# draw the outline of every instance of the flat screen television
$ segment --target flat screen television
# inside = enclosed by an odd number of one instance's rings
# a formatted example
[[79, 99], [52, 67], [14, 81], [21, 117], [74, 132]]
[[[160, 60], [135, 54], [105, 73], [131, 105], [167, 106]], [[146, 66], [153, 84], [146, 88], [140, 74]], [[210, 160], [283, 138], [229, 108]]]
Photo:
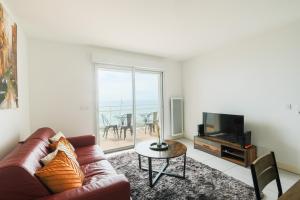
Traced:
[[244, 134], [244, 116], [240, 115], [222, 114], [216, 113], [212, 113], [204, 112], [203, 115], [204, 135], [206, 136], [215, 137], [232, 142], [236, 143], [240, 143], [240, 141]]

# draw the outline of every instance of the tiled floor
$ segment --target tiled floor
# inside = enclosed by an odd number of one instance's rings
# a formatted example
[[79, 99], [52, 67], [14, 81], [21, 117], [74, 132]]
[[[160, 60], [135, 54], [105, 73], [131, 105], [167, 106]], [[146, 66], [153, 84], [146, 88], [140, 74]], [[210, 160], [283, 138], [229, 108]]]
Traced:
[[[103, 130], [100, 131], [100, 144], [101, 148], [105, 151], [110, 150], [116, 148], [120, 148], [130, 146], [134, 144], [134, 139], [133, 135], [131, 135], [129, 130], [128, 130], [126, 135], [126, 139], [124, 139], [124, 134], [120, 134], [122, 135], [121, 138], [118, 138], [116, 134], [113, 133], [112, 129], [110, 129], [108, 133], [107, 137], [103, 137]], [[136, 139], [137, 143], [141, 141], [143, 141], [157, 138], [157, 133], [153, 131], [151, 134], [149, 129], [145, 133], [145, 128], [143, 127], [137, 127], [136, 132]]]
[[[251, 176], [251, 172], [249, 168], [245, 168], [235, 164], [211, 155], [196, 149], [194, 149], [193, 145], [193, 141], [185, 139], [180, 139], [179, 141], [185, 144], [188, 148], [187, 152], [187, 156], [188, 156], [211, 167], [219, 170], [230, 176], [231, 176], [249, 185], [253, 186], [252, 178]], [[300, 179], [300, 175], [297, 175], [283, 170], [279, 170], [283, 191], [284, 192]], [[273, 200], [277, 199], [277, 187], [275, 182], [272, 182], [265, 188], [263, 192], [265, 196], [264, 200]], [[115, 154], [122, 153], [120, 152], [114, 153]], [[129, 150], [132, 151], [134, 150]]]
[[[187, 154], [190, 157], [211, 167], [219, 170], [230, 176], [231, 176], [247, 184], [253, 186], [252, 178], [250, 169], [235, 164], [219, 158], [206, 153], [196, 149], [194, 149], [192, 141], [185, 139], [178, 140], [184, 143], [188, 147]], [[294, 174], [283, 170], [279, 170], [282, 187], [284, 192], [292, 186], [296, 182], [300, 179], [300, 175]], [[275, 181], [274, 181], [265, 188], [263, 192], [265, 196], [264, 200], [273, 200], [277, 199], [277, 187]]]

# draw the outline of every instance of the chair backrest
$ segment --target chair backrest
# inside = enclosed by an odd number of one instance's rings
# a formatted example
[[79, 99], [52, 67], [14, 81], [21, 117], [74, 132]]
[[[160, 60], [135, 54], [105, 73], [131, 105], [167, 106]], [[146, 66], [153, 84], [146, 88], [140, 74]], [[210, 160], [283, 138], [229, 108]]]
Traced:
[[146, 115], [146, 123], [149, 122], [150, 118], [152, 114], [153, 113], [149, 113], [147, 114]]
[[126, 117], [127, 121], [127, 125], [128, 127], [131, 126], [132, 121], [131, 123], [132, 119], [132, 114], [127, 114]]
[[109, 121], [108, 120], [105, 116], [104, 114], [101, 114], [102, 119], [104, 126], [108, 126], [109, 125]]
[[153, 123], [157, 122], [158, 118], [158, 112], [153, 112]]
[[127, 117], [126, 118], [127, 114], [123, 114], [119, 116], [120, 124], [123, 126], [125, 124], [125, 120]]
[[276, 180], [277, 185], [278, 189], [278, 196], [279, 198], [282, 194], [282, 189], [279, 175], [277, 166], [274, 152], [270, 152], [270, 153], [263, 156], [255, 160], [251, 165], [251, 169], [253, 181], [255, 189], [256, 196], [258, 200], [262, 199], [261, 195], [262, 191], [265, 187], [267, 185], [274, 180]]

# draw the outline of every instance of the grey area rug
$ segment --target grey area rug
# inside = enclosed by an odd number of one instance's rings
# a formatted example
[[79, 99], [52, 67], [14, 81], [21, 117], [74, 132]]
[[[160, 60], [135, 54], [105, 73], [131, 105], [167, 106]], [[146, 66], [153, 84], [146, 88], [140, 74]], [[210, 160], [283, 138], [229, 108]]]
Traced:
[[[181, 179], [164, 175], [161, 177], [153, 188], [149, 187], [148, 172], [138, 169], [138, 158], [137, 154], [133, 152], [134, 153], [126, 153], [107, 158], [111, 163], [118, 173], [123, 174], [128, 178], [131, 188], [131, 195], [133, 200], [176, 200], [225, 200], [229, 199], [236, 200], [254, 200], [255, 196], [254, 189], [248, 185], [227, 175], [222, 172], [212, 168], [191, 158], [187, 157], [186, 170], [186, 179]], [[177, 173], [182, 174], [183, 166], [183, 157], [170, 159], [170, 165], [168, 168], [168, 172]], [[152, 159], [153, 168], [158, 169], [165, 161]], [[142, 159], [142, 165], [144, 168], [148, 166], [146, 158]]]

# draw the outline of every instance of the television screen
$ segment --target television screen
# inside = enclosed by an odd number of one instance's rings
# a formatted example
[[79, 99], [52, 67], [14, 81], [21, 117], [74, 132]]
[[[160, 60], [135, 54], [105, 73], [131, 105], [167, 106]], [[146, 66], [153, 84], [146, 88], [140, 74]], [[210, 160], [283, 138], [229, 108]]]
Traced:
[[244, 116], [238, 115], [221, 114], [204, 112], [203, 114], [204, 134], [207, 136], [212, 136], [217, 137], [231, 141], [233, 141], [237, 140], [239, 136], [241, 136], [244, 132]]

